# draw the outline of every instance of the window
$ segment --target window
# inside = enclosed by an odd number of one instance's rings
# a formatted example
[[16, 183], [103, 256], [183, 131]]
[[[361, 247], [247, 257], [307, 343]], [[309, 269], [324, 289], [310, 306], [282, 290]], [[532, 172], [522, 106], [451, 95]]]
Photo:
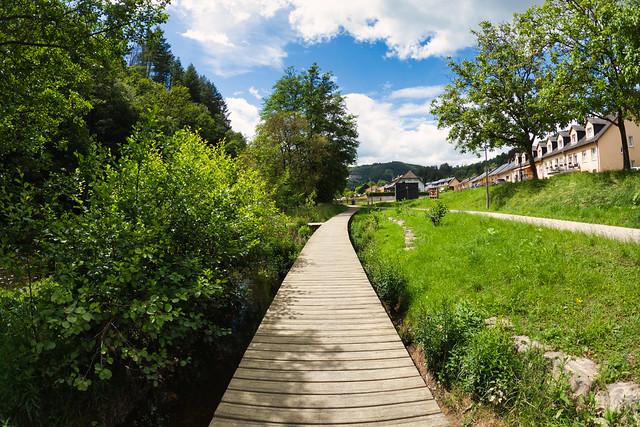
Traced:
[[594, 146], [591, 150], [591, 160], [596, 160], [596, 149]]
[[550, 142], [548, 142], [547, 147], [547, 152], [551, 152], [552, 150], [552, 143]]
[[594, 130], [592, 125], [588, 125], [586, 129], [586, 138], [592, 138], [594, 135]]
[[587, 157], [587, 153], [588, 152], [584, 151], [582, 153], [582, 161], [585, 162]]
[[634, 140], [633, 136], [628, 136], [627, 139], [628, 140], [627, 144], [629, 148], [635, 147], [634, 146]]
[[563, 140], [562, 138], [558, 138], [558, 149], [563, 148]]
[[576, 144], [577, 142], [577, 134], [575, 133], [574, 132], [571, 136], [571, 142], [572, 144]]

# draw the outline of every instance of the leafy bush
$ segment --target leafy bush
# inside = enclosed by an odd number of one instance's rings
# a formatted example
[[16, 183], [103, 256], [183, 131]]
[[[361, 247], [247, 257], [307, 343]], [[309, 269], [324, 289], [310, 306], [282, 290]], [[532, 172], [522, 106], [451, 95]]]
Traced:
[[427, 213], [428, 218], [430, 219], [434, 226], [440, 225], [442, 220], [448, 211], [448, 208], [442, 202], [438, 200], [435, 205], [431, 207]]
[[473, 335], [460, 358], [459, 381], [464, 391], [481, 400], [497, 406], [504, 406], [508, 400], [514, 396], [516, 388], [516, 381], [519, 370], [520, 363], [517, 352], [509, 335], [500, 328], [484, 328]]
[[450, 359], [466, 345], [477, 331], [481, 329], [484, 325], [483, 317], [480, 312], [464, 301], [455, 305], [448, 301], [443, 301], [438, 307], [428, 310], [424, 308], [416, 323], [415, 338], [424, 350], [428, 367], [440, 380], [449, 384], [457, 374], [457, 368], [449, 363]]
[[365, 250], [372, 240], [375, 233], [379, 227], [379, 218], [377, 213], [371, 213], [367, 214], [359, 213], [356, 215], [365, 215], [364, 221], [353, 221], [350, 230], [350, 235], [356, 248], [359, 253]]
[[394, 310], [398, 312], [402, 311], [406, 302], [406, 292], [407, 280], [399, 269], [398, 265], [394, 265], [390, 262], [386, 260], [377, 260], [369, 265], [369, 274], [373, 285], [380, 299], [386, 303]]
[[[61, 412], [76, 404], [76, 410], [88, 399], [106, 400], [111, 395], [123, 394], [127, 387], [140, 392], [163, 383], [180, 367], [189, 363], [195, 350], [201, 345], [212, 346], [229, 331], [241, 301], [237, 280], [243, 269], [271, 268], [270, 256], [287, 248], [284, 223], [256, 175], [217, 149], [209, 147], [195, 134], [183, 130], [170, 137], [139, 132], [129, 142], [117, 164], [106, 168], [103, 175], [92, 187], [87, 204], [77, 199], [76, 214], [68, 213], [50, 224], [42, 255], [50, 269], [47, 277], [0, 295], [0, 413], [21, 424], [51, 424], [53, 419], [65, 425]], [[96, 410], [91, 416], [100, 417]]]

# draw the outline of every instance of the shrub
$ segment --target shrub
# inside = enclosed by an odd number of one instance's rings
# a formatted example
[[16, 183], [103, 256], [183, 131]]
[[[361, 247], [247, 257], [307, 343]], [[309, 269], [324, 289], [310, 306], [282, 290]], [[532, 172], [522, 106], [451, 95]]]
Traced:
[[401, 312], [404, 308], [406, 301], [406, 290], [407, 282], [397, 265], [392, 264], [386, 260], [376, 260], [369, 263], [369, 274], [372, 281], [373, 285], [381, 300], [385, 302], [390, 308], [397, 312]]
[[462, 386], [463, 390], [482, 401], [498, 406], [503, 406], [516, 394], [516, 380], [518, 375], [520, 363], [517, 352], [509, 335], [500, 328], [484, 328], [473, 335], [460, 358], [459, 381]]
[[[179, 368], [190, 362], [195, 350], [201, 346], [214, 346], [229, 332], [241, 299], [237, 278], [244, 269], [278, 268], [270, 263], [272, 253], [287, 251], [284, 223], [257, 176], [218, 149], [209, 147], [197, 135], [184, 131], [169, 137], [139, 133], [131, 139], [117, 164], [106, 169], [103, 176], [93, 185], [88, 202], [77, 206], [77, 214], [69, 213], [50, 224], [43, 252], [46, 263], [51, 267], [47, 278], [33, 282], [0, 299], [0, 314], [5, 324], [0, 329], [0, 414], [9, 416], [19, 424], [50, 424], [50, 419], [59, 419], [65, 406], [76, 405], [76, 412], [94, 393], [104, 402], [110, 395], [124, 395], [127, 386], [140, 392], [162, 384]], [[100, 417], [95, 410], [90, 416]]]
[[441, 224], [442, 220], [448, 211], [448, 208], [442, 202], [438, 200], [435, 205], [431, 207], [427, 213], [428, 218], [429, 218], [435, 227]]
[[350, 229], [350, 235], [356, 248], [359, 252], [364, 251], [371, 242], [375, 233], [379, 227], [379, 219], [377, 213], [370, 213], [368, 214], [358, 213], [356, 219], [352, 222], [352, 226]]
[[463, 302], [454, 305], [448, 301], [442, 301], [440, 305], [433, 309], [423, 309], [417, 320], [416, 325], [415, 339], [422, 347], [425, 353], [427, 365], [440, 381], [448, 383], [455, 377], [458, 370], [447, 362], [454, 356], [454, 352], [459, 351], [484, 324], [483, 317], [478, 310], [474, 309], [470, 304]]

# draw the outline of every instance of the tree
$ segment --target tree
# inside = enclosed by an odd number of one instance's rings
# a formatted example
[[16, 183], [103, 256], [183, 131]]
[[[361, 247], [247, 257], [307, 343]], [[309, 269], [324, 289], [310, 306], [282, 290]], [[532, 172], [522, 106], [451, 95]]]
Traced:
[[270, 115], [260, 124], [257, 130], [257, 135], [248, 153], [248, 157], [252, 165], [259, 170], [265, 180], [274, 191], [278, 205], [283, 209], [303, 202], [307, 196], [313, 194], [316, 189], [321, 178], [321, 170], [323, 159], [326, 155], [327, 142], [324, 137], [317, 135], [308, 135], [309, 126], [306, 120], [301, 114], [294, 112], [278, 112]]
[[93, 76], [114, 63], [121, 62], [128, 45], [150, 26], [165, 19], [162, 11], [165, 1], [145, 0], [118, 1], [82, 0], [73, 2], [58, 0], [14, 0], [0, 3], [0, 134], [0, 163], [8, 174], [16, 168], [22, 169], [28, 179], [47, 175], [52, 168], [52, 150], [67, 152], [69, 145], [69, 129], [82, 128], [84, 117], [91, 107], [90, 98]]
[[532, 32], [544, 37], [551, 50], [550, 58], [560, 67], [563, 85], [558, 85], [558, 91], [567, 99], [571, 100], [571, 110], [575, 118], [583, 118], [588, 115], [604, 119], [619, 128], [624, 169], [631, 168], [625, 125], [625, 119], [640, 121], [640, 74], [639, 63], [640, 57], [639, 28], [640, 2], [633, 0], [549, 0], [541, 7], [532, 9], [527, 15]]
[[222, 96], [217, 89], [213, 82], [209, 81], [206, 77], [199, 75], [194, 65], [190, 64], [182, 75], [180, 83], [187, 88], [192, 100], [207, 107], [210, 114], [218, 125], [218, 140], [222, 140], [227, 132], [231, 129], [230, 122], [228, 116], [228, 108]]
[[[280, 113], [297, 113], [306, 121], [305, 133], [307, 138], [320, 138], [327, 143], [317, 171], [319, 176], [315, 189], [319, 201], [329, 201], [344, 188], [348, 174], [348, 166], [354, 163], [357, 155], [358, 137], [356, 121], [355, 117], [347, 112], [344, 98], [340, 93], [331, 73], [322, 73], [318, 65], [314, 63], [308, 70], [298, 73], [292, 68], [287, 69], [284, 76], [276, 82], [272, 95], [266, 101], [261, 115], [263, 122]], [[314, 173], [309, 169], [306, 173]]]
[[546, 60], [545, 53], [537, 40], [523, 33], [519, 22], [494, 25], [488, 22], [482, 22], [476, 33], [478, 53], [473, 60], [465, 60], [459, 63], [451, 61], [449, 66], [455, 75], [453, 82], [447, 86], [444, 93], [432, 103], [432, 112], [438, 119], [438, 128], [449, 128], [448, 139], [464, 152], [468, 151], [477, 152], [487, 144], [489, 148], [512, 147], [528, 154], [532, 176], [537, 179], [537, 172], [531, 152], [533, 142], [571, 120], [564, 107], [568, 100], [562, 95], [551, 89], [555, 71]]
[[201, 90], [200, 83], [200, 78], [194, 65], [193, 64], [189, 64], [182, 76], [181, 84], [187, 88], [193, 101], [199, 103], [200, 101]]

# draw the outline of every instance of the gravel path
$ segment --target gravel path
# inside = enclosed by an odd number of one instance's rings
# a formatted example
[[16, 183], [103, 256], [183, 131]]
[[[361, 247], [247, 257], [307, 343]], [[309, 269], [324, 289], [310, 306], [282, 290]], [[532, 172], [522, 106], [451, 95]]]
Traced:
[[451, 210], [451, 212], [464, 213], [520, 222], [558, 229], [603, 236], [615, 240], [640, 243], [640, 229], [606, 225], [564, 220], [552, 219], [491, 212], [460, 210]]

